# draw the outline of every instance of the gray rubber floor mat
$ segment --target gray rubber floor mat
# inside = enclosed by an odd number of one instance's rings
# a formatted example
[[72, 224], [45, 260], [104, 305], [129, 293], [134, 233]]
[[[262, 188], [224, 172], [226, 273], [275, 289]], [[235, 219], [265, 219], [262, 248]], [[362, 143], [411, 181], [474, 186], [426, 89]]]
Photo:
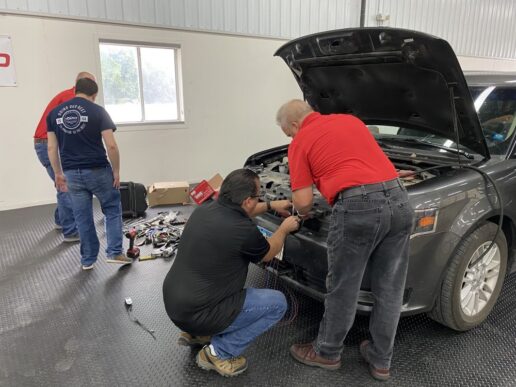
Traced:
[[[293, 343], [310, 341], [315, 337], [323, 311], [323, 305], [294, 291], [289, 297], [299, 308], [297, 318], [289, 324], [280, 324], [256, 340], [245, 353], [249, 363], [248, 371], [237, 377], [228, 379], [200, 369], [195, 365], [196, 350], [176, 345], [178, 330], [167, 317], [163, 305], [161, 289], [163, 280], [173, 260], [157, 259], [122, 267], [104, 262], [105, 239], [101, 211], [96, 207], [96, 222], [101, 243], [101, 254], [95, 268], [87, 273], [80, 270], [79, 244], [63, 244], [61, 233], [53, 229], [53, 205], [2, 212], [0, 216], [0, 244], [3, 253], [0, 259], [0, 386], [202, 386], [207, 385], [252, 386], [308, 386], [379, 385], [368, 374], [366, 365], [359, 358], [358, 343], [367, 336], [368, 317], [358, 316], [345, 342], [341, 370], [329, 371], [303, 366], [289, 357], [288, 348]], [[403, 318], [400, 323], [395, 349], [391, 380], [383, 385], [403, 386], [516, 386], [516, 274], [508, 277], [499, 301], [486, 322], [470, 332], [458, 333], [439, 325], [423, 315]], [[129, 319], [124, 306], [124, 297], [131, 297], [134, 303], [134, 314], [144, 324], [155, 331], [156, 340]], [[264, 271], [252, 265], [248, 280], [249, 286], [262, 287], [267, 281]], [[191, 207], [175, 207], [187, 214], [191, 211]], [[148, 210], [149, 216], [164, 209]], [[280, 281], [275, 287], [284, 288]]]

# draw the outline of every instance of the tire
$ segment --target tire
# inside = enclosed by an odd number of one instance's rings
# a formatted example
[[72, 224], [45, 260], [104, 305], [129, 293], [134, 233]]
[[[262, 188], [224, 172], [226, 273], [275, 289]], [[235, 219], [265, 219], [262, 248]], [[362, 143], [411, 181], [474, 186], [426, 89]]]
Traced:
[[[433, 310], [429, 313], [429, 317], [438, 322], [457, 331], [466, 331], [480, 324], [487, 318], [498, 298], [503, 284], [507, 268], [508, 252], [507, 242], [503, 231], [499, 232], [492, 248], [477, 265], [473, 263], [490, 244], [497, 230], [497, 224], [487, 223], [478, 228], [464, 239], [460, 243], [451, 260], [446, 272]], [[485, 269], [480, 268], [483, 264]]]

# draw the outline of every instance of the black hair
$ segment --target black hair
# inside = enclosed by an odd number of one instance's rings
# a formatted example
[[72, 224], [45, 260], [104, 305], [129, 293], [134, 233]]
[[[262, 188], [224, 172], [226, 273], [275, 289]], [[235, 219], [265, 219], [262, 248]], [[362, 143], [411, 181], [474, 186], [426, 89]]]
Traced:
[[84, 94], [88, 96], [92, 96], [98, 93], [98, 87], [97, 83], [93, 80], [89, 78], [82, 78], [76, 81], [75, 89], [75, 93], [77, 94], [79, 93]]
[[238, 169], [231, 172], [224, 180], [219, 193], [219, 197], [227, 201], [240, 206], [246, 198], [247, 198], [257, 194], [256, 180], [260, 178], [253, 170], [243, 168], [245, 169]]

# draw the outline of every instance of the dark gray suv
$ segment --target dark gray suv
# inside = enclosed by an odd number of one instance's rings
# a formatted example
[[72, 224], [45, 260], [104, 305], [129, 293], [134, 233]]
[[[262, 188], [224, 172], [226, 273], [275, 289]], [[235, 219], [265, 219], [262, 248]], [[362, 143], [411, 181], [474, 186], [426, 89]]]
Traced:
[[[387, 28], [341, 29], [312, 35], [289, 42], [276, 51], [293, 73], [308, 103], [320, 113], [349, 113], [361, 118], [368, 126], [379, 144], [401, 174], [417, 217], [410, 245], [410, 264], [404, 297], [403, 315], [426, 312], [434, 319], [455, 330], [468, 330], [482, 322], [490, 312], [498, 297], [509, 265], [508, 258], [515, 239], [516, 187], [515, 135], [516, 131], [516, 74], [463, 74], [453, 50], [446, 41], [420, 32]], [[331, 209], [317, 191], [311, 218], [305, 221], [299, 232], [288, 237], [280, 264], [273, 269], [292, 286], [320, 299], [324, 298], [327, 268], [326, 243]], [[282, 199], [291, 196], [286, 145], [255, 153], [244, 164], [259, 174], [267, 199]], [[369, 312], [373, 303], [367, 271], [362, 284], [358, 307], [359, 311]], [[275, 213], [267, 213], [256, 220], [264, 232], [276, 230], [281, 220]], [[488, 178], [495, 180], [499, 196]]]

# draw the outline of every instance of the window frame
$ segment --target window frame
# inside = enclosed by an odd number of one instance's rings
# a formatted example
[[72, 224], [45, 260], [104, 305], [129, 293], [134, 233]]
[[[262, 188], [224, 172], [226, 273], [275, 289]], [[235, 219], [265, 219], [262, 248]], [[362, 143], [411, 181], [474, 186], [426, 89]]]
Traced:
[[[100, 57], [100, 45], [107, 44], [119, 46], [126, 46], [136, 48], [137, 54], [137, 61], [139, 81], [139, 86], [142, 111], [142, 121], [115, 122], [116, 126], [120, 128], [126, 127], [131, 128], [142, 126], [156, 126], [171, 125], [183, 127], [185, 123], [184, 103], [182, 75], [181, 58], [181, 44], [177, 43], [166, 43], [119, 39], [115, 38], [98, 38], [97, 44], [98, 60], [98, 65], [100, 76], [100, 84], [102, 84], [102, 64]], [[175, 89], [177, 105], [177, 120], [145, 120], [145, 101], [143, 93], [143, 76], [141, 62], [141, 55], [140, 48], [156, 48], [173, 49], [175, 52], [175, 61], [174, 66], [176, 85]], [[105, 108], [104, 93], [104, 89], [102, 85], [102, 99], [103, 105]]]

